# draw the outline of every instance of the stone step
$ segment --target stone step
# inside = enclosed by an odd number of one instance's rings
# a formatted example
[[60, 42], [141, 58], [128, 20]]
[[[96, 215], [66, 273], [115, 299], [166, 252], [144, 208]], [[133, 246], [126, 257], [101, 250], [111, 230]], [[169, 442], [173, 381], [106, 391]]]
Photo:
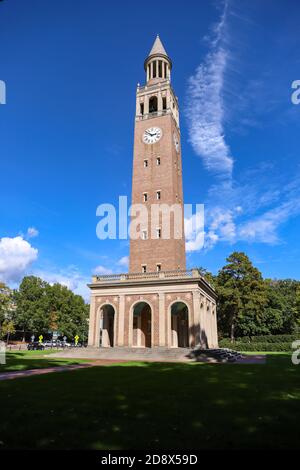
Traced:
[[190, 361], [189, 355], [191, 350], [187, 348], [123, 348], [119, 347], [109, 348], [91, 348], [74, 348], [65, 350], [51, 355], [54, 357], [79, 358], [94, 359], [113, 359], [138, 360], [160, 360], [164, 361], [168, 360], [173, 361]]

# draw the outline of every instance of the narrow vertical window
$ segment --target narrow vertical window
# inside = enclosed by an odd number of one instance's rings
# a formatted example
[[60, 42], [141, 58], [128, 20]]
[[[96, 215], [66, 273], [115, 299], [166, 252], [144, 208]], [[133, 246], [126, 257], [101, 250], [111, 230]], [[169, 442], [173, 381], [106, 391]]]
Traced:
[[144, 166], [145, 168], [148, 167], [148, 160], [144, 160]]
[[163, 100], [163, 110], [166, 110], [167, 108], [167, 102], [166, 97], [163, 97], [162, 102]]
[[159, 240], [161, 237], [161, 228], [157, 228], [156, 231], [156, 235]]
[[143, 193], [143, 201], [146, 202], [148, 201], [148, 193]]
[[153, 64], [153, 78], [156, 78], [156, 61], [154, 61]]
[[158, 64], [159, 71], [158, 75], [161, 79], [162, 77], [162, 61], [159, 61]]
[[142, 240], [147, 240], [148, 236], [147, 237], [148, 233], [147, 235], [147, 230], [142, 230], [141, 236], [142, 234]]
[[160, 272], [161, 270], [161, 264], [157, 264], [156, 267], [157, 272]]
[[142, 265], [142, 273], [146, 273], [147, 269], [147, 266], [146, 265]]
[[143, 115], [144, 115], [144, 103], [140, 103], [140, 114]]
[[156, 199], [159, 200], [161, 199], [161, 191], [157, 191], [156, 194]]
[[161, 160], [160, 157], [157, 157], [156, 161], [156, 165], [159, 166], [161, 164]]

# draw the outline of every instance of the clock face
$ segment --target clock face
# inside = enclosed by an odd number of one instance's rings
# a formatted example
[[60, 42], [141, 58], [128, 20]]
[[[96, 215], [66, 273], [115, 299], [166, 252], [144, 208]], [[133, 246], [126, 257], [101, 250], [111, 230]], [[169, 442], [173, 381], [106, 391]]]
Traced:
[[175, 148], [178, 154], [179, 150], [179, 140], [176, 133], [174, 132], [173, 136]]
[[153, 144], [157, 142], [161, 139], [162, 135], [162, 131], [160, 128], [156, 127], [152, 127], [145, 130], [143, 136], [143, 142], [146, 144]]

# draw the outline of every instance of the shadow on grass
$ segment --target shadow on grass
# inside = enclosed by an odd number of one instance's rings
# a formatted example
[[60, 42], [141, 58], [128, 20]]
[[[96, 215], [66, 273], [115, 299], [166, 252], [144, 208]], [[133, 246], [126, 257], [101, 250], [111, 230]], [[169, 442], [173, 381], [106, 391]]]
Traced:
[[82, 360], [59, 358], [52, 358], [48, 355], [54, 352], [50, 350], [48, 351], [22, 351], [10, 352], [6, 353], [6, 364], [0, 364], [0, 373], [4, 372], [15, 371], [20, 371], [32, 369], [46, 368], [51, 367], [55, 367], [67, 365], [79, 364], [85, 361]]
[[299, 401], [300, 397], [299, 378], [300, 369], [292, 365], [289, 358], [270, 356], [266, 365], [195, 364], [141, 363], [116, 364], [57, 374], [0, 383], [1, 414], [0, 437], [2, 448], [71, 449], [215, 449], [240, 448], [299, 448], [298, 427], [300, 416]]

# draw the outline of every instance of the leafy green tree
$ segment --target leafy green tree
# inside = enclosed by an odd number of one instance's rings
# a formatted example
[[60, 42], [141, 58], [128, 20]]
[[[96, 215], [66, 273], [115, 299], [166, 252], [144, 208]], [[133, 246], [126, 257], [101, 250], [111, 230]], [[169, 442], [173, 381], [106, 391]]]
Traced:
[[49, 285], [39, 277], [31, 276], [25, 276], [23, 279], [15, 295], [16, 303], [16, 321], [18, 328], [23, 331], [23, 341], [25, 341], [25, 332], [28, 331], [35, 333], [46, 333], [49, 328], [50, 318], [46, 287]]
[[216, 287], [216, 277], [209, 271], [205, 268], [201, 267], [198, 267], [198, 271], [199, 270], [201, 275], [205, 278], [210, 285], [214, 288]]
[[12, 335], [15, 334], [15, 326], [13, 321], [11, 320], [5, 320], [2, 325], [1, 332], [1, 334], [2, 338], [6, 337], [7, 343], [8, 345], [11, 334]]
[[0, 330], [1, 330], [3, 322], [5, 321], [9, 314], [12, 308], [12, 292], [10, 288], [5, 285], [5, 284], [0, 282]]
[[259, 270], [255, 268], [246, 254], [242, 252], [234, 252], [226, 259], [227, 263], [219, 272], [216, 278], [217, 291], [218, 297], [218, 316], [220, 332], [234, 340], [236, 336], [240, 336], [260, 334], [264, 334], [264, 311], [267, 301], [266, 288], [261, 274]]
[[61, 335], [66, 335], [69, 339], [73, 339], [75, 335], [79, 335], [81, 340], [87, 340], [88, 320], [89, 310], [82, 297], [73, 293], [73, 292], [66, 287], [57, 283], [52, 286], [47, 286], [47, 294], [50, 316], [52, 324], [52, 328], [59, 331]]

